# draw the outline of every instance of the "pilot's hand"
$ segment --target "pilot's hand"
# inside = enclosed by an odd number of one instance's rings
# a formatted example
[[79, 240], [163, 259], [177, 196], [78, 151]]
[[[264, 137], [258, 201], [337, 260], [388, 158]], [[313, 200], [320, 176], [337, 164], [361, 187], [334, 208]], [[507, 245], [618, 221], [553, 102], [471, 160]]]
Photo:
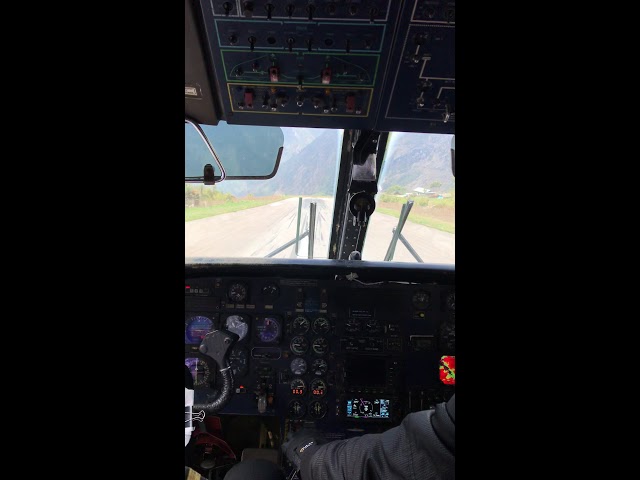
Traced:
[[289, 461], [299, 470], [302, 462], [302, 457], [317, 449], [313, 448], [328, 442], [322, 433], [314, 429], [307, 428], [303, 428], [292, 434], [290, 432], [286, 442], [282, 444], [282, 450]]

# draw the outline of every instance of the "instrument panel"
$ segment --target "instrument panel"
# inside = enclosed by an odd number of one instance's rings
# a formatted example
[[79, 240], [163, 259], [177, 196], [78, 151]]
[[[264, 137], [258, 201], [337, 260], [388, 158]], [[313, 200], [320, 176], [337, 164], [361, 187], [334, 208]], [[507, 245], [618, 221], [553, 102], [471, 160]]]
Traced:
[[[455, 0], [413, 0], [402, 1], [380, 0], [291, 0], [229, 1], [207, 0], [199, 2], [201, 25], [215, 83], [218, 87], [217, 100], [222, 110], [221, 118], [232, 124], [369, 129], [445, 133], [455, 133]], [[185, 85], [185, 99], [200, 98], [197, 82], [189, 75]]]
[[[209, 330], [221, 328], [234, 332], [240, 337], [230, 355], [235, 387], [234, 396], [220, 414], [276, 416], [283, 421], [313, 422], [330, 431], [345, 431], [358, 424], [367, 431], [386, 428], [399, 423], [407, 413], [428, 408], [451, 397], [455, 386], [455, 337], [455, 287], [453, 283], [357, 282], [338, 276], [317, 279], [286, 277], [207, 276], [185, 280], [185, 362], [194, 377], [196, 403], [206, 403], [215, 397], [217, 367], [213, 361], [198, 352], [199, 343]], [[443, 377], [443, 357], [448, 359]]]

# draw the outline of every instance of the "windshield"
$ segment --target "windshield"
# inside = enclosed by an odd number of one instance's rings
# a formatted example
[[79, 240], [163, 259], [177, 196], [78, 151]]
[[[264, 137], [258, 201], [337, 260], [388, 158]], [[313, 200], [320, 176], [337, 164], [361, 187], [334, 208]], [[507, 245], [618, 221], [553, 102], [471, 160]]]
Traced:
[[[450, 153], [453, 135], [393, 132], [390, 136], [378, 185], [379, 192], [376, 196], [376, 209], [371, 218], [367, 231], [362, 254], [363, 260], [380, 261], [385, 260], [447, 264], [455, 264], [455, 179], [452, 173]], [[410, 207], [409, 214], [394, 247], [392, 241], [403, 208]]]
[[[185, 262], [196, 262], [214, 258], [237, 257], [310, 258], [309, 226], [313, 221], [315, 208], [315, 237], [312, 243], [312, 258], [328, 259], [343, 130], [283, 127], [284, 147], [278, 171], [272, 179], [224, 181], [214, 186], [185, 182]], [[452, 135], [392, 132], [389, 139], [378, 185], [377, 206], [367, 228], [362, 256], [364, 260], [455, 264], [455, 182], [452, 174], [450, 152]], [[409, 214], [393, 246], [401, 211], [409, 207]]]
[[248, 257], [296, 258], [309, 258], [309, 224], [313, 217], [310, 211], [315, 207], [315, 226], [312, 258], [328, 258], [332, 219], [343, 130], [283, 127], [284, 147], [277, 174], [272, 179], [224, 181], [212, 187], [201, 184], [185, 184], [185, 261], [195, 261], [199, 258]]

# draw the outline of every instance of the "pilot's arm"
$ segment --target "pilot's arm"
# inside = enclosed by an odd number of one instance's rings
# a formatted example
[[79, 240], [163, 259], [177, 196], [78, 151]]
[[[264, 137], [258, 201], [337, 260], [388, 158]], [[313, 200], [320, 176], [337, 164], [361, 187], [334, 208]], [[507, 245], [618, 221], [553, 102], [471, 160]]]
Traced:
[[299, 453], [299, 462], [301, 480], [371, 480], [376, 479], [401, 480], [447, 480], [455, 478], [455, 396], [447, 403], [438, 404], [434, 410], [418, 412], [407, 415], [400, 425], [381, 434], [369, 434], [354, 438], [318, 445], [314, 438], [301, 438], [301, 442], [295, 445], [296, 450], [291, 456], [292, 444], [287, 451], [288, 458]]

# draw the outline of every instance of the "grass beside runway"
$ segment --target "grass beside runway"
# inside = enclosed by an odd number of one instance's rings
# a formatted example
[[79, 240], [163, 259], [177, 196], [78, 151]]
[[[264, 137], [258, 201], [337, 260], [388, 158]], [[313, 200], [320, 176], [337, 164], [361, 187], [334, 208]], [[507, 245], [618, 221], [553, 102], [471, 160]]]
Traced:
[[225, 201], [214, 202], [210, 205], [204, 206], [185, 207], [185, 222], [187, 222], [200, 219], [257, 207], [284, 200], [287, 196], [270, 196], [268, 197], [247, 197]]

